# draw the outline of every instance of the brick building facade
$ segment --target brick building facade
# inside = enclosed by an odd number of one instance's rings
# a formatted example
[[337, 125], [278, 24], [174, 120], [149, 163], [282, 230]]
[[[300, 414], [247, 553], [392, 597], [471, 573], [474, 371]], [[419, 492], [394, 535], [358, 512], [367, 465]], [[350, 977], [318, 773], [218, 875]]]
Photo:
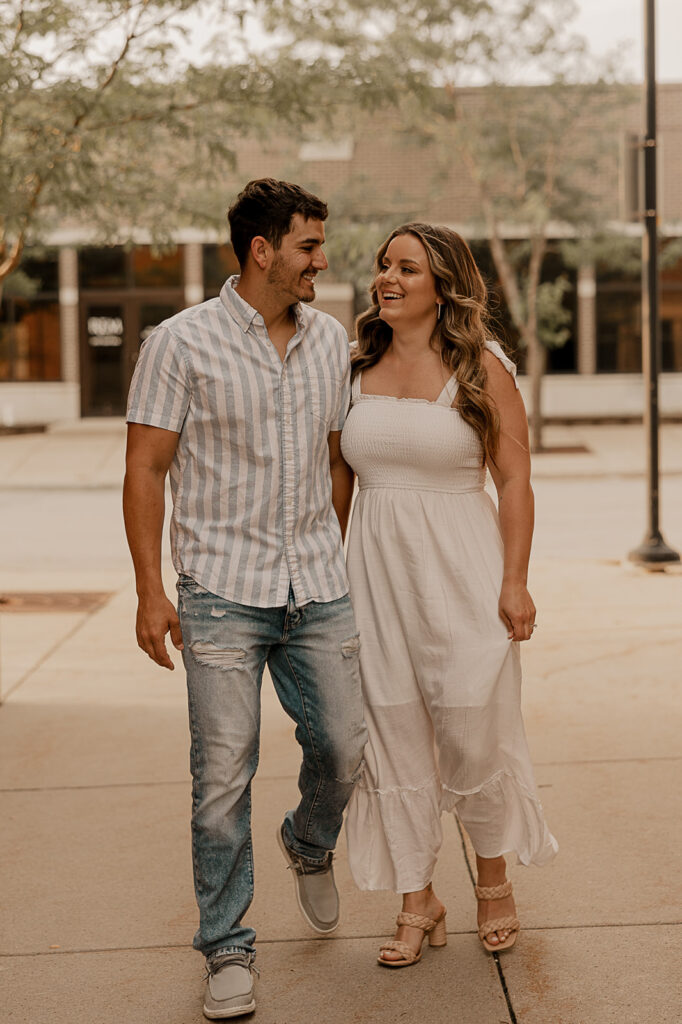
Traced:
[[[38, 289], [30, 295], [6, 286], [0, 319], [0, 426], [47, 422], [93, 415], [121, 415], [140, 343], [155, 325], [180, 309], [217, 294], [224, 278], [237, 268], [231, 248], [190, 229], [176, 233], [176, 249], [158, 254], [147, 244], [93, 248], [87, 245], [87, 231], [64, 226], [38, 251], [27, 250], [22, 267]], [[481, 228], [476, 192], [456, 152], [437, 178], [427, 172], [429, 152], [399, 130], [368, 120], [335, 142], [282, 139], [266, 147], [246, 141], [238, 153], [238, 183], [264, 174], [298, 180], [330, 201], [329, 237], [334, 230], [334, 212], [352, 208], [354, 216], [398, 224], [407, 217], [448, 224], [467, 236], [494, 291], [495, 273]], [[548, 262], [550, 274], [565, 273], [571, 284], [565, 300], [570, 317], [570, 336], [566, 345], [550, 354], [544, 401], [547, 417], [639, 417], [644, 403], [641, 372], [640, 287], [638, 276], [587, 263], [575, 269], [564, 268], [555, 255]], [[682, 235], [682, 84], [659, 86], [659, 129], [661, 165], [661, 245]], [[663, 415], [682, 416], [682, 259], [661, 275], [662, 362], [661, 407]], [[342, 267], [334, 266], [318, 283], [316, 304], [338, 318], [351, 335], [358, 301]], [[603, 216], [617, 233], [637, 235], [638, 225], [619, 223], [618, 138], [614, 138], [600, 167], [598, 185]], [[614, 133], [638, 132], [642, 112], [636, 96], [625, 105]], [[597, 122], [585, 124], [585, 131], [600, 131]]]

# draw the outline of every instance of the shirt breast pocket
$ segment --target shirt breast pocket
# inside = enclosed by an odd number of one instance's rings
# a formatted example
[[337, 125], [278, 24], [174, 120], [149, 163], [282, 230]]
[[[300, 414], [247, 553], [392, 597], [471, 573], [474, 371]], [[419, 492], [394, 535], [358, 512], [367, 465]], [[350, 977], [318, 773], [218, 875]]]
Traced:
[[322, 423], [329, 428], [335, 416], [341, 384], [339, 378], [331, 374], [322, 376], [315, 368], [305, 366], [306, 404], [307, 413], [316, 421]]

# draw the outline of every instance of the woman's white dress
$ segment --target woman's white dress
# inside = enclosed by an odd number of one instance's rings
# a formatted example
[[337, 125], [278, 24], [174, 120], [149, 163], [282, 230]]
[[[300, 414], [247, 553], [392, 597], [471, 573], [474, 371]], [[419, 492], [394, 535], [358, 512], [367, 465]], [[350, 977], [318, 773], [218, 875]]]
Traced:
[[[361, 672], [369, 738], [360, 780], [349, 805], [346, 824], [351, 871], [360, 889], [420, 890], [431, 880], [442, 838], [440, 815], [455, 809], [479, 855], [490, 858], [514, 850], [522, 864], [547, 862], [557, 851], [557, 843], [546, 827], [534, 780], [520, 709], [521, 674], [518, 642], [510, 642], [497, 610], [503, 569], [503, 548], [496, 507], [485, 489], [486, 471], [481, 465], [482, 447], [477, 435], [452, 406], [457, 386], [453, 376], [436, 402], [362, 394], [360, 373], [353, 382], [352, 406], [342, 433], [342, 454], [358, 475], [359, 487], [349, 535], [348, 564], [351, 597], [361, 636]], [[486, 343], [513, 375], [516, 369], [495, 341]]]

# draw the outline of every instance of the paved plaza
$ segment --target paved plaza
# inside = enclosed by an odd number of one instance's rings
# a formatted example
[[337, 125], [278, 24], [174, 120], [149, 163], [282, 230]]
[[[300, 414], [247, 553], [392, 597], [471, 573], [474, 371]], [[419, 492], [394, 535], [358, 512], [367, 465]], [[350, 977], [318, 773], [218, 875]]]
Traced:
[[[514, 952], [486, 957], [476, 936], [470, 854], [452, 819], [445, 820], [445, 843], [434, 884], [448, 908], [448, 945], [409, 970], [383, 971], [374, 960], [379, 942], [391, 934], [399, 900], [390, 893], [360, 894], [350, 879], [342, 836], [336, 870], [343, 905], [340, 929], [330, 938], [313, 937], [297, 913], [290, 877], [273, 835], [283, 812], [296, 802], [297, 745], [268, 679], [264, 684], [261, 762], [254, 786], [256, 896], [249, 918], [258, 931], [260, 979], [255, 1022], [265, 1024], [680, 1024], [682, 936], [679, 848], [682, 842], [682, 690], [682, 570], [646, 573], [623, 558], [643, 538], [646, 518], [644, 431], [635, 425], [549, 427], [546, 440], [554, 449], [534, 459], [538, 522], [531, 582], [540, 627], [524, 651], [524, 711], [546, 818], [562, 849], [545, 869], [510, 866], [523, 930]], [[159, 669], [137, 649], [134, 637], [135, 591], [119, 512], [125, 426], [115, 419], [56, 427], [47, 433], [0, 437], [0, 593], [105, 594], [100, 603], [87, 608], [57, 599], [55, 611], [0, 607], [0, 907], [0, 1019], [5, 1024], [200, 1024], [204, 963], [190, 947], [197, 920], [192, 887], [189, 835], [190, 790], [184, 676]], [[682, 551], [682, 425], [662, 428], [662, 524], [667, 543]], [[169, 589], [174, 577], [165, 552]]]

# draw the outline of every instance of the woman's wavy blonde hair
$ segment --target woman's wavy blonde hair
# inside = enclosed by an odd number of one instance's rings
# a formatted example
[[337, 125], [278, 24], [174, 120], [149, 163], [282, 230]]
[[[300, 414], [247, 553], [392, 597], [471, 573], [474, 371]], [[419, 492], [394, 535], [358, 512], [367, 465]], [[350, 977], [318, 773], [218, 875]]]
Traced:
[[455, 405], [461, 416], [480, 435], [485, 457], [494, 458], [499, 444], [499, 415], [492, 400], [485, 390], [486, 374], [482, 359], [485, 339], [488, 335], [487, 290], [468, 245], [460, 235], [446, 227], [414, 222], [396, 228], [378, 250], [375, 261], [374, 280], [370, 289], [371, 307], [357, 318], [356, 327], [358, 344], [352, 363], [352, 375], [376, 364], [390, 345], [393, 329], [379, 317], [380, 308], [377, 298], [376, 279], [380, 273], [384, 256], [391, 241], [398, 236], [411, 234], [423, 244], [435, 280], [437, 294], [444, 304], [431, 339], [432, 347], [438, 347], [444, 364], [456, 375], [459, 384]]

